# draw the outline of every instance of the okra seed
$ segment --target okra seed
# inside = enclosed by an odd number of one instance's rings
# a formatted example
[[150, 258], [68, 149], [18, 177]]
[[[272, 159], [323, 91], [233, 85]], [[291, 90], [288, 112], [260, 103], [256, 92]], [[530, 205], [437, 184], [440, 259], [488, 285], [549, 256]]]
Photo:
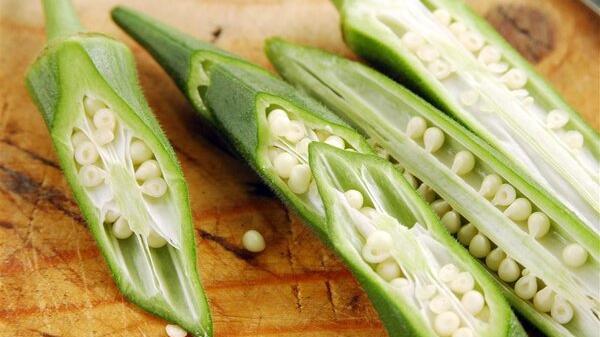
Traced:
[[516, 295], [525, 300], [529, 300], [533, 298], [537, 292], [537, 280], [535, 276], [530, 274], [520, 278], [515, 284], [514, 288]]
[[527, 90], [523, 89], [517, 89], [515, 90], [511, 90], [512, 93], [515, 97], [523, 99], [528, 97], [529, 96], [529, 92]]
[[546, 126], [550, 129], [559, 129], [563, 127], [568, 123], [569, 119], [569, 115], [564, 111], [557, 109], [550, 111], [546, 117]]
[[459, 40], [464, 47], [468, 50], [472, 52], [476, 52], [483, 47], [485, 42], [482, 36], [476, 32], [472, 31], [465, 31], [458, 35]]
[[312, 141], [310, 138], [306, 137], [302, 139], [295, 145], [295, 149], [299, 154], [303, 155], [307, 155], [308, 153], [308, 149], [309, 145]]
[[451, 17], [450, 13], [446, 10], [442, 9], [437, 9], [432, 13], [433, 15], [435, 20], [439, 23], [444, 26], [448, 26], [451, 22]]
[[393, 242], [392, 238], [390, 234], [381, 230], [377, 230], [371, 234], [367, 239], [366, 243], [362, 250], [362, 254], [364, 259], [369, 263], [380, 263], [387, 259], [393, 246]]
[[506, 184], [502, 184], [497, 191], [492, 200], [492, 204], [498, 206], [507, 206], [511, 204], [515, 200], [516, 196], [516, 191], [512, 185]]
[[461, 299], [461, 303], [465, 310], [473, 315], [476, 315], [482, 311], [485, 305], [485, 300], [483, 296], [479, 291], [474, 290], [470, 290], [463, 294]]
[[446, 228], [450, 234], [454, 234], [458, 232], [461, 226], [460, 215], [455, 211], [450, 211], [448, 212], [442, 216], [441, 221], [442, 223]]
[[555, 295], [550, 287], [546, 287], [536, 293], [533, 299], [533, 303], [536, 310], [545, 313], [551, 310]]
[[71, 142], [74, 148], [75, 147], [76, 147], [83, 142], [89, 140], [87, 136], [81, 131], [75, 131], [72, 136], [71, 138]]
[[130, 148], [130, 153], [133, 164], [136, 165], [141, 163], [152, 158], [153, 154], [149, 147], [141, 140], [132, 140]]
[[410, 138], [414, 140], [419, 139], [422, 137], [427, 127], [427, 123], [425, 119], [424, 118], [419, 116], [415, 116], [410, 119], [407, 124], [406, 129], [406, 135]]
[[520, 274], [520, 268], [516, 262], [511, 258], [507, 256], [500, 264], [498, 270], [498, 274], [501, 280], [510, 283], [515, 281], [519, 278]]
[[414, 293], [414, 287], [412, 282], [407, 279], [403, 277], [399, 277], [390, 281], [390, 285], [396, 289], [397, 289], [403, 294], [408, 297], [412, 297]]
[[168, 336], [171, 337], [185, 337], [187, 336], [187, 332], [183, 329], [177, 325], [169, 324], [167, 324], [165, 329]]
[[452, 33], [457, 36], [467, 31], [467, 27], [461, 22], [455, 22], [451, 24], [450, 24], [449, 28]]
[[76, 146], [74, 152], [75, 160], [81, 165], [88, 165], [94, 163], [98, 158], [98, 152], [94, 144], [87, 140], [82, 142]]
[[466, 106], [471, 106], [477, 103], [477, 102], [479, 98], [479, 93], [475, 90], [470, 89], [461, 93], [459, 97], [461, 103]]
[[458, 152], [455, 156], [452, 166], [451, 170], [455, 173], [459, 175], [464, 175], [472, 171], [475, 165], [475, 159], [472, 153], [466, 150], [463, 150]]
[[491, 63], [487, 65], [488, 70], [489, 70], [494, 74], [495, 74], [499, 75], [504, 73], [509, 69], [509, 65], [506, 63], [502, 62], [498, 62], [496, 63]]
[[531, 274], [531, 272], [528, 268], [524, 268], [521, 273], [522, 276], [527, 276]]
[[374, 208], [370, 207], [364, 207], [360, 209], [360, 211], [361, 213], [366, 216], [370, 219], [375, 219], [379, 214]]
[[345, 148], [345, 144], [344, 140], [340, 137], [335, 135], [331, 135], [324, 141], [325, 143], [340, 149], [344, 149]]
[[431, 208], [435, 211], [439, 218], [440, 217], [441, 217], [451, 210], [451, 208], [447, 201], [446, 201], [442, 199], [434, 200], [431, 204]]
[[299, 164], [292, 167], [289, 175], [288, 186], [293, 193], [299, 194], [303, 194], [308, 190], [310, 182], [312, 177], [310, 167], [306, 164]]
[[436, 193], [430, 187], [423, 183], [424, 184], [421, 184], [417, 190], [417, 191], [426, 202], [429, 203], [436, 199]]
[[268, 124], [269, 124], [269, 128], [274, 135], [279, 136], [284, 136], [288, 129], [290, 122], [289, 118], [287, 114], [284, 110], [280, 109], [273, 109], [269, 114], [267, 118]]
[[361, 209], [363, 204], [363, 197], [362, 193], [356, 190], [351, 189], [351, 190], [346, 191], [344, 194], [347, 201], [350, 205], [352, 207], [356, 209]]
[[166, 193], [167, 189], [167, 185], [164, 179], [160, 178], [161, 177], [152, 178], [147, 180], [142, 184], [141, 188], [141, 192], [151, 197], [157, 198], [162, 196]]
[[103, 108], [106, 108], [106, 105], [100, 100], [89, 96], [85, 96], [83, 100], [84, 108], [87, 114], [92, 115], [93, 115], [99, 110]]
[[[268, 150], [267, 155], [269, 159], [269, 160], [272, 164], [277, 156], [278, 155], [283, 152], [282, 150], [276, 147], [270, 147]], [[298, 147], [298, 144], [300, 144], [299, 142], [296, 147]]]
[[458, 294], [463, 294], [473, 289], [475, 284], [473, 276], [468, 272], [461, 272], [450, 284], [450, 289], [454, 292]]
[[401, 274], [401, 270], [399, 266], [394, 259], [388, 258], [388, 259], [378, 264], [375, 270], [378, 275], [386, 281], [390, 281], [400, 276]]
[[286, 152], [282, 152], [276, 157], [273, 163], [274, 169], [277, 175], [284, 179], [289, 178], [292, 168], [298, 164], [298, 161], [296, 157]]
[[93, 136], [96, 141], [99, 145], [104, 145], [109, 143], [113, 141], [114, 139], [114, 134], [112, 130], [104, 128], [100, 128], [102, 129], [97, 129], [93, 132]]
[[438, 277], [441, 282], [447, 283], [452, 282], [457, 277], [459, 273], [459, 270], [454, 264], [450, 263], [441, 267], [438, 273]]
[[502, 179], [497, 175], [495, 174], [491, 174], [486, 176], [482, 182], [479, 192], [479, 194], [480, 194], [486, 198], [492, 198], [496, 193], [500, 187], [502, 183]]
[[501, 248], [497, 247], [496, 248], [492, 250], [486, 258], [485, 260], [486, 264], [490, 270], [494, 271], [498, 271], [500, 265], [502, 261], [506, 258], [506, 254]]
[[414, 176], [407, 172], [404, 172], [403, 175], [404, 177], [411, 186], [415, 189], [418, 187], [418, 182], [416, 178]]
[[442, 337], [449, 337], [458, 329], [460, 324], [460, 320], [457, 314], [451, 311], [446, 311], [436, 316], [434, 322], [434, 329], [436, 333]]
[[93, 122], [96, 128], [113, 130], [115, 126], [116, 122], [115, 117], [113, 111], [107, 108], [102, 108], [95, 113], [93, 117]]
[[564, 299], [560, 296], [556, 296], [553, 304], [551, 310], [551, 317], [556, 321], [561, 324], [566, 324], [572, 320], [573, 316], [573, 309], [571, 305]]
[[418, 48], [416, 52], [418, 58], [422, 60], [424, 62], [431, 62], [436, 59], [439, 58], [440, 54], [438, 50], [436, 48], [429, 44], [424, 44]]
[[437, 290], [436, 286], [432, 284], [428, 284], [430, 285], [425, 285], [417, 287], [416, 290], [415, 294], [417, 298], [423, 300], [427, 300], [431, 298], [436, 294]]
[[424, 141], [425, 148], [428, 152], [433, 153], [440, 149], [444, 143], [445, 139], [444, 133], [439, 128], [435, 127], [431, 127], [425, 130], [424, 135], [423, 141]]
[[133, 233], [131, 229], [127, 220], [123, 217], [119, 217], [112, 227], [112, 232], [114, 236], [118, 239], [126, 239], [132, 235]]
[[260, 252], [264, 250], [266, 246], [264, 238], [261, 233], [253, 229], [245, 232], [242, 237], [242, 241], [243, 247], [247, 250], [251, 252], [256, 253]]
[[583, 147], [584, 141], [583, 135], [579, 132], [575, 130], [571, 130], [566, 132], [563, 136], [564, 141], [568, 147], [575, 150]]
[[161, 176], [161, 172], [159, 164], [156, 160], [151, 159], [144, 162], [139, 166], [135, 172], [135, 177], [137, 180], [144, 181], [148, 179], [159, 177]]
[[113, 223], [120, 217], [120, 213], [118, 210], [114, 209], [108, 209], [105, 214], [104, 221], [106, 223]]
[[434, 60], [428, 64], [428, 69], [431, 73], [436, 79], [441, 80], [446, 78], [450, 75], [451, 71], [451, 69], [448, 63], [444, 61], [439, 59]]
[[402, 41], [403, 43], [409, 50], [414, 51], [416, 50], [425, 43], [424, 39], [418, 34], [414, 32], [410, 31], [407, 31], [402, 37]]
[[152, 248], [160, 248], [164, 246], [167, 242], [162, 236], [155, 231], [151, 229], [149, 234], [147, 238], [148, 245]]
[[79, 174], [79, 179], [83, 186], [88, 187], [95, 187], [103, 183], [106, 177], [106, 173], [98, 167], [94, 165], [85, 165], [80, 169]]
[[479, 61], [486, 65], [499, 62], [501, 60], [502, 56], [501, 50], [497, 47], [490, 45], [486, 45], [488, 46], [483, 47], [479, 53], [478, 58]]
[[528, 199], [524, 198], [518, 198], [509, 205], [504, 212], [506, 216], [515, 221], [523, 221], [527, 219], [531, 215], [532, 209], [531, 203]]
[[478, 232], [477, 228], [473, 225], [473, 224], [469, 223], [468, 224], [464, 226], [458, 231], [457, 238], [460, 243], [466, 246], [470, 245], [469, 244], [473, 238]]
[[471, 328], [466, 327], [462, 327], [458, 329], [452, 334], [452, 337], [472, 337], [474, 336], [473, 331]]
[[565, 264], [571, 267], [579, 267], [583, 265], [586, 261], [588, 257], [588, 253], [583, 247], [576, 243], [568, 244], [563, 250], [562, 255], [563, 260]]
[[513, 68], [506, 73], [502, 78], [502, 81], [507, 85], [509, 89], [518, 89], [524, 87], [527, 82], [527, 74], [522, 70]]
[[301, 140], [306, 134], [306, 132], [305, 127], [303, 123], [298, 121], [291, 121], [287, 126], [287, 127], [283, 136], [285, 138], [291, 142], [295, 143]]
[[472, 239], [469, 245], [469, 251], [471, 255], [477, 258], [484, 258], [490, 253], [491, 249], [491, 244], [489, 239], [482, 234], [478, 232]]
[[451, 305], [447, 298], [443, 295], [437, 295], [429, 302], [428, 306], [430, 310], [431, 311], [436, 314], [440, 314], [446, 311], [451, 308]]
[[533, 212], [529, 217], [527, 222], [528, 224], [528, 230], [529, 234], [533, 236], [534, 238], [538, 239], [544, 236], [549, 232], [550, 226], [550, 221], [548, 217], [544, 213], [540, 212]]

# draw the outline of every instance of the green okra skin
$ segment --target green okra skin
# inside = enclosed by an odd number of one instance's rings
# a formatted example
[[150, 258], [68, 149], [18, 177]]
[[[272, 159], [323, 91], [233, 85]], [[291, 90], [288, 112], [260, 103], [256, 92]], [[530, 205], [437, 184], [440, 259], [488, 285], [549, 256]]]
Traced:
[[49, 43], [27, 73], [26, 84], [30, 94], [40, 111], [47, 125], [62, 168], [76, 200], [119, 289], [131, 301], [144, 309], [179, 325], [194, 336], [212, 336], [212, 327], [208, 304], [197, 273], [194, 234], [187, 186], [173, 150], [142, 95], [137, 79], [133, 57], [125, 45], [109, 37], [95, 33], [84, 32], [69, 1], [63, 0], [43, 0]]
[[530, 176], [548, 193], [553, 194], [566, 205], [588, 226], [598, 233], [600, 224], [597, 220], [600, 215], [600, 137], [556, 92], [492, 27], [474, 13], [461, 1], [439, 0], [339, 0], [334, 1], [341, 14], [344, 39], [354, 51], [425, 97], [435, 105], [458, 120], [508, 158]]
[[[372, 140], [379, 147], [408, 171], [408, 176], [421, 190], [424, 185], [430, 187], [436, 194], [425, 195], [446, 226], [487, 268], [500, 284], [511, 303], [529, 319], [550, 336], [593, 336], [598, 329], [599, 322], [595, 313], [598, 309], [598, 266], [600, 238], [554, 197], [537, 188], [517, 166], [512, 166], [510, 160], [498, 152], [453, 120], [392, 80], [365, 66], [316, 49], [298, 46], [279, 39], [272, 39], [267, 42], [266, 50], [268, 57], [285, 79], [321, 101]], [[477, 251], [482, 239], [465, 236], [471, 225], [494, 246], [518, 263], [519, 269], [527, 270], [535, 277], [538, 284], [535, 294], [542, 290], [542, 284], [569, 302], [574, 311], [573, 319], [561, 324], [553, 317], [560, 317], [558, 307], [553, 314], [535, 304], [523, 285], [528, 275], [513, 280], [499, 275], [491, 248], [483, 253]], [[500, 184], [506, 184], [515, 192], [509, 204], [493, 204], [501, 198]], [[579, 247], [588, 257], [580, 264], [573, 266], [568, 247]], [[426, 134], [435, 128], [443, 135], [437, 149], [428, 149], [433, 138], [426, 139]], [[530, 207], [524, 215], [515, 218], [514, 210], [520, 207], [516, 199], [526, 200]], [[492, 176], [498, 177], [495, 189], [483, 188], [485, 180]], [[462, 170], [460, 157], [470, 153], [471, 165]], [[548, 219], [545, 231], [540, 232], [540, 217]], [[461, 222], [451, 222], [452, 215], [461, 215]], [[446, 201], [450, 207], [443, 207]]]

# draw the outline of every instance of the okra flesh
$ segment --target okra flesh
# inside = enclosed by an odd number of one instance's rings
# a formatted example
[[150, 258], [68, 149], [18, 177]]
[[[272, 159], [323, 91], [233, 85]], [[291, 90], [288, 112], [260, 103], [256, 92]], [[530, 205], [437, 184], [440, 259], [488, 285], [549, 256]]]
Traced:
[[45, 118], [60, 164], [76, 200], [121, 292], [134, 303], [147, 310], [179, 325], [194, 336], [210, 336], [212, 332], [210, 313], [197, 273], [194, 237], [187, 187], [173, 151], [140, 92], [132, 56], [125, 46], [118, 42], [98, 34], [84, 33], [53, 40], [26, 75], [28, 89]]
[[[598, 329], [598, 236], [555, 200], [535, 188], [503, 163], [509, 161], [448, 117], [386, 77], [364, 66], [314, 49], [295, 46], [278, 40], [270, 40], [267, 46], [267, 54], [284, 78], [313, 95], [372, 139], [383, 155], [406, 169], [405, 174], [437, 213], [448, 230], [484, 264], [502, 286], [513, 304], [547, 333], [553, 335], [592, 336]], [[536, 295], [541, 292], [538, 299], [547, 294], [549, 290], [542, 291], [546, 286], [553, 291], [550, 295], [563, 298], [553, 313], [534, 301]], [[573, 315], [568, 321], [558, 306], [574, 309]], [[574, 259], [573, 250], [583, 252], [585, 259], [578, 261], [579, 255]], [[499, 275], [499, 265], [506, 260], [504, 267]]]
[[510, 159], [547, 191], [555, 195], [591, 228], [599, 233], [600, 199], [600, 165], [599, 161], [600, 137], [558, 95], [492, 28], [468, 9], [463, 3], [444, 0], [421, 1], [417, 0], [393, 1], [389, 0], [335, 1], [342, 15], [345, 40], [357, 53], [402, 79], [427, 97], [438, 106], [452, 115]]

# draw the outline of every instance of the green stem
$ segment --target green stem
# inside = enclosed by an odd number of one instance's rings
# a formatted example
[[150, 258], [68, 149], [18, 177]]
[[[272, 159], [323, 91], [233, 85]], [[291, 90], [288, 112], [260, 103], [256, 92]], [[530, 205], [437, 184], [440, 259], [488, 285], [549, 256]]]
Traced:
[[84, 30], [80, 23], [76, 13], [70, 1], [71, 0], [43, 0], [43, 4], [46, 21], [46, 32], [48, 41], [51, 42], [57, 39], [66, 37], [84, 31]]

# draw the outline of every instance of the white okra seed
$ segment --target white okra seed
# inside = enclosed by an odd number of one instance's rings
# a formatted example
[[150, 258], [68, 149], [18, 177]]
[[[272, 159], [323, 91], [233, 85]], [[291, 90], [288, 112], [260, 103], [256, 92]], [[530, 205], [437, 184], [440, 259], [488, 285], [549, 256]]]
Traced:
[[537, 292], [537, 280], [535, 276], [528, 274], [518, 279], [514, 286], [515, 292], [519, 297], [525, 300], [529, 300], [533, 298]]
[[362, 193], [356, 190], [352, 189], [345, 191], [344, 195], [347, 201], [350, 205], [352, 207], [356, 209], [361, 209], [363, 204], [363, 197]]
[[110, 205], [106, 210], [104, 218], [104, 222], [107, 223], [114, 223], [121, 215], [119, 211], [116, 206], [112, 205]]
[[130, 148], [130, 154], [133, 164], [137, 165], [143, 162], [152, 158], [153, 154], [149, 147], [141, 140], [132, 140]]
[[86, 165], [93, 164], [98, 158], [98, 152], [94, 144], [90, 140], [86, 140], [77, 145], [74, 150], [74, 157], [78, 164], [82, 165]]
[[488, 70], [494, 74], [495, 74], [499, 75], [504, 73], [509, 69], [509, 65], [507, 63], [501, 62], [497, 62], [495, 63], [491, 63], [487, 65]]
[[413, 297], [414, 293], [414, 287], [413, 283], [409, 280], [403, 277], [399, 277], [390, 281], [390, 285], [401, 292], [403, 294], [408, 297]]
[[549, 232], [550, 226], [550, 221], [548, 217], [544, 213], [540, 212], [533, 212], [529, 217], [527, 222], [528, 224], [528, 230], [529, 234], [533, 236], [534, 238], [538, 239], [544, 236]]
[[485, 42], [483, 37], [478, 33], [474, 31], [466, 31], [458, 34], [458, 38], [462, 45], [469, 51], [474, 53], [478, 51], [483, 47]]
[[468, 89], [460, 93], [459, 99], [462, 104], [466, 106], [471, 106], [477, 103], [478, 99], [479, 99], [479, 95], [478, 91], [472, 89]]
[[426, 151], [433, 153], [439, 150], [443, 145], [445, 140], [445, 136], [442, 130], [436, 127], [430, 127], [425, 130], [423, 138], [424, 143]]
[[450, 75], [451, 71], [450, 65], [445, 61], [440, 59], [436, 59], [429, 63], [427, 67], [429, 71], [436, 79], [441, 80], [445, 79], [446, 78]]
[[431, 298], [435, 295], [437, 291], [437, 287], [433, 284], [429, 284], [429, 285], [418, 286], [416, 289], [415, 294], [416, 297], [421, 300], [427, 300]]
[[474, 290], [470, 290], [463, 294], [461, 299], [461, 303], [465, 310], [471, 314], [476, 315], [482, 311], [485, 305], [485, 300], [483, 296], [479, 291]]
[[328, 137], [327, 138], [324, 142], [327, 144], [328, 144], [337, 148], [343, 149], [345, 148], [345, 144], [344, 140], [340, 137], [335, 135], [332, 135]]
[[85, 111], [88, 115], [93, 115], [99, 110], [103, 108], [106, 108], [106, 105], [100, 100], [89, 96], [85, 96], [83, 100], [84, 107]]
[[573, 243], [568, 245], [563, 249], [562, 254], [562, 258], [566, 265], [575, 268], [584, 265], [588, 257], [588, 253], [583, 247], [576, 243]]
[[452, 334], [452, 337], [473, 337], [474, 335], [473, 331], [471, 328], [467, 327], [462, 327], [458, 329]]
[[444, 26], [448, 26], [451, 22], [452, 19], [450, 14], [447, 10], [443, 9], [437, 9], [432, 13], [433, 15], [435, 20], [439, 23]]
[[429, 44], [423, 44], [423, 45], [417, 48], [416, 54], [419, 59], [420, 59], [424, 62], [431, 62], [436, 59], [440, 57], [440, 54], [438, 50], [433, 46]]
[[553, 319], [559, 323], [564, 325], [571, 321], [573, 317], [573, 308], [565, 299], [560, 296], [556, 296], [550, 312]]
[[421, 184], [417, 190], [417, 191], [426, 202], [429, 203], [436, 199], [436, 193], [430, 187], [423, 183], [424, 184]]
[[273, 164], [275, 173], [281, 178], [286, 179], [290, 177], [291, 172], [292, 168], [298, 164], [298, 161], [296, 157], [286, 152], [282, 152], [275, 157]]
[[458, 275], [450, 284], [450, 289], [454, 292], [458, 294], [462, 294], [467, 292], [473, 289], [475, 284], [474, 279], [470, 272], [465, 271], [458, 274]]
[[457, 314], [451, 311], [446, 311], [436, 316], [434, 320], [434, 329], [437, 334], [442, 337], [449, 337], [459, 328], [460, 324], [460, 319]]
[[520, 268], [516, 262], [511, 258], [507, 256], [500, 264], [498, 270], [498, 275], [500, 279], [506, 282], [510, 283], [515, 281], [519, 278], [520, 274]]
[[553, 129], [553, 130], [562, 128], [563, 127], [569, 122], [569, 115], [564, 111], [559, 109], [555, 109], [551, 111], [550, 111], [546, 117], [546, 125], [549, 129]]
[[290, 121], [284, 134], [283, 133], [283, 137], [290, 141], [290, 142], [295, 143], [299, 141], [306, 135], [306, 131], [305, 127], [303, 123], [299, 121]]
[[562, 136], [563, 140], [567, 146], [571, 149], [576, 150], [582, 148], [584, 144], [584, 139], [582, 134], [578, 131], [574, 130], [569, 130], [571, 131], [568, 131]]
[[312, 178], [310, 167], [306, 164], [299, 164], [294, 166], [293, 166], [290, 172], [288, 183], [288, 186], [293, 193], [297, 194], [301, 194], [305, 193], [308, 189]]
[[479, 53], [478, 58], [479, 61], [486, 65], [499, 62], [501, 60], [502, 56], [501, 50], [497, 47], [490, 45], [486, 45], [488, 46], [483, 47]]
[[115, 137], [113, 131], [109, 129], [103, 128], [98, 128], [100, 129], [96, 129], [93, 133], [93, 136], [96, 142], [100, 145], [104, 145], [109, 143], [113, 141]]
[[402, 42], [409, 50], [414, 51], [416, 50], [425, 43], [424, 39], [418, 34], [414, 32], [410, 31], [407, 31], [402, 37]]
[[97, 129], [104, 128], [109, 130], [113, 130], [115, 126], [116, 122], [115, 116], [113, 111], [107, 108], [104, 108], [97, 110], [93, 117], [93, 122]]
[[411, 174], [407, 172], [404, 172], [403, 175], [404, 177], [411, 186], [415, 189], [418, 187], [418, 182], [416, 178]]
[[493, 197], [496, 193], [500, 187], [502, 183], [502, 179], [498, 175], [494, 174], [490, 174], [485, 177], [482, 182], [479, 192], [479, 194], [483, 196], [488, 199]]
[[407, 124], [406, 129], [406, 135], [410, 138], [414, 140], [420, 139], [423, 135], [427, 127], [427, 123], [425, 119], [424, 118], [419, 116], [415, 116], [410, 119]]
[[270, 131], [276, 136], [284, 136], [288, 129], [290, 123], [290, 119], [285, 111], [281, 109], [274, 109], [268, 114], [267, 119]]
[[386, 281], [390, 281], [400, 276], [401, 274], [401, 270], [399, 266], [394, 259], [389, 258], [384, 261], [376, 266], [375, 270], [378, 275]]
[[261, 233], [253, 229], [245, 232], [242, 237], [242, 244], [245, 249], [251, 252], [256, 253], [260, 252], [264, 250], [266, 246], [264, 238]]
[[310, 138], [306, 137], [302, 139], [295, 145], [295, 150], [301, 155], [307, 155], [308, 153], [309, 144], [313, 141]]
[[165, 328], [166, 332], [169, 337], [185, 337], [187, 336], [187, 332], [182, 328], [180, 326], [171, 324], [167, 324]]
[[532, 210], [532, 206], [529, 200], [525, 198], [518, 198], [509, 205], [503, 213], [512, 220], [517, 221], [523, 221], [527, 219], [531, 214]]
[[159, 177], [151, 178], [145, 181], [141, 186], [141, 192], [151, 197], [158, 198], [162, 196], [166, 193], [167, 189], [167, 185], [164, 179]]
[[433, 201], [430, 205], [431, 207], [440, 218], [444, 215], [451, 210], [451, 206], [448, 203], [448, 202], [442, 199], [440, 199]]
[[441, 221], [442, 223], [446, 228], [450, 234], [454, 234], [458, 232], [460, 228], [461, 224], [461, 222], [460, 215], [455, 211], [450, 211], [448, 212], [442, 216]]
[[139, 166], [135, 172], [135, 177], [137, 180], [144, 181], [148, 179], [159, 177], [161, 176], [161, 170], [159, 165], [156, 160], [151, 159], [144, 162]]
[[430, 310], [431, 311], [436, 314], [440, 314], [450, 309], [451, 305], [449, 301], [444, 294], [440, 294], [431, 299], [431, 300], [428, 305], [428, 306]]
[[148, 245], [152, 248], [160, 248], [164, 246], [167, 242], [162, 236], [155, 231], [151, 229], [149, 234], [147, 238]]
[[492, 204], [498, 206], [507, 206], [511, 204], [515, 200], [516, 196], [516, 191], [514, 187], [509, 184], [502, 184], [498, 189], [494, 196], [492, 200]]
[[89, 140], [88, 138], [82, 131], [78, 130], [73, 133], [71, 139], [72, 146], [75, 148], [76, 147], [83, 142]]
[[459, 229], [457, 236], [458, 241], [465, 246], [468, 246], [469, 244], [473, 238], [478, 232], [477, 228], [471, 223], [469, 223]]
[[509, 89], [519, 89], [525, 86], [527, 82], [527, 74], [523, 70], [514, 68], [509, 70], [506, 74], [502, 76], [502, 81], [506, 84]]
[[98, 167], [94, 165], [84, 165], [80, 170], [78, 175], [80, 181], [83, 186], [88, 187], [94, 187], [99, 185], [105, 181], [106, 175], [105, 171]]
[[449, 28], [452, 33], [457, 36], [462, 33], [467, 31], [467, 27], [463, 24], [465, 23], [459, 22], [458, 21], [451, 24], [450, 24]]
[[455, 155], [451, 170], [455, 173], [459, 175], [464, 175], [472, 171], [475, 165], [475, 159], [472, 153], [466, 150], [462, 150]]
[[119, 217], [113, 225], [112, 228], [112, 232], [114, 236], [118, 239], [126, 239], [130, 237], [133, 233], [131, 229], [127, 220], [123, 217]]
[[484, 258], [490, 253], [491, 249], [491, 244], [489, 239], [482, 234], [478, 232], [472, 239], [469, 245], [469, 251], [471, 255], [477, 258]]
[[268, 156], [270, 163], [271, 161], [272, 165], [277, 155], [283, 152], [282, 150], [276, 147], [270, 147], [267, 152], [267, 156]]
[[390, 255], [390, 251], [393, 246], [393, 242], [392, 238], [390, 234], [384, 231], [380, 230], [376, 230], [368, 237], [365, 245], [362, 250], [362, 255], [366, 262], [371, 263], [380, 263], [387, 259]]
[[438, 272], [438, 276], [439, 280], [445, 283], [449, 283], [453, 281], [457, 277], [459, 273], [459, 270], [454, 264], [450, 263], [441, 267], [439, 271]]
[[536, 310], [545, 313], [551, 310], [555, 295], [550, 287], [545, 287], [536, 293], [533, 299], [533, 303]]
[[486, 258], [485, 262], [489, 269], [493, 271], [498, 271], [499, 267], [501, 263], [506, 257], [506, 253], [503, 252], [501, 248], [497, 247], [491, 251]]

